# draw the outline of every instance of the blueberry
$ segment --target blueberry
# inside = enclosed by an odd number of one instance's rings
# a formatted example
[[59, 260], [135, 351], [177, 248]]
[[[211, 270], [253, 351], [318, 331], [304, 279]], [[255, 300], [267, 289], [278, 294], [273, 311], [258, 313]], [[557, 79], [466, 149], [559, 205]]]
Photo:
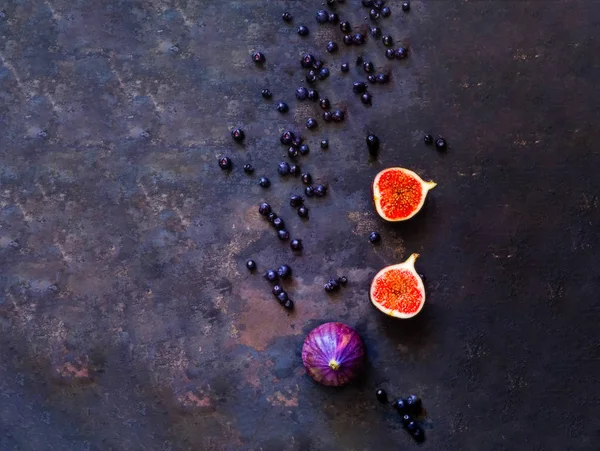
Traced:
[[309, 35], [309, 31], [308, 27], [304, 26], [305, 25], [300, 25], [297, 30], [298, 35], [302, 36], [306, 36]]
[[417, 427], [417, 423], [413, 420], [414, 421], [407, 422], [409, 423], [405, 425], [406, 429], [410, 432], [414, 431]]
[[329, 69], [325, 68], [320, 68], [318, 76], [319, 80], [324, 80], [329, 77], [330, 73]]
[[301, 239], [293, 239], [290, 244], [292, 250], [295, 251], [301, 251], [303, 248], [303, 244]]
[[368, 149], [370, 155], [375, 156], [377, 155], [379, 149], [379, 145], [380, 145], [379, 139], [376, 135], [372, 134], [370, 134], [366, 137], [366, 141]]
[[378, 27], [372, 27], [371, 26], [370, 31], [371, 36], [377, 39], [380, 37], [381, 37], [382, 33], [381, 29]]
[[420, 442], [424, 441], [425, 436], [423, 430], [420, 426], [416, 425], [418, 426], [415, 429], [410, 431], [411, 436], [412, 436], [415, 441]]
[[407, 406], [411, 411], [415, 413], [419, 413], [421, 409], [422, 405], [422, 402], [420, 398], [419, 398], [415, 395], [410, 395], [407, 399]]
[[322, 141], [321, 139], [320, 145], [321, 149], [328, 149], [329, 145], [329, 144], [328, 140], [324, 139]]
[[407, 57], [408, 55], [408, 51], [407, 49], [403, 47], [399, 47], [395, 52], [395, 57], [398, 59], [403, 59]]
[[329, 23], [336, 24], [338, 23], [340, 19], [339, 20], [339, 15], [336, 13], [333, 12], [329, 14]]
[[335, 122], [342, 122], [344, 119], [344, 115], [343, 111], [339, 110], [335, 110], [333, 113], [332, 118]]
[[342, 32], [347, 33], [351, 31], [351, 27], [350, 23], [346, 21], [342, 21], [341, 23], [340, 21], [340, 28]]
[[375, 8], [379, 10], [384, 6], [385, 2], [385, 0], [375, 0], [374, 5]]
[[292, 21], [292, 15], [288, 12], [284, 12], [282, 15], [282, 19], [284, 22], [288, 22], [288, 23]]
[[300, 87], [296, 89], [296, 93], [295, 94], [297, 99], [302, 101], [307, 99], [306, 98], [308, 97], [308, 90], [304, 87]]
[[219, 166], [222, 170], [230, 170], [232, 166], [231, 158], [224, 156], [220, 158], [218, 162]]
[[283, 291], [277, 295], [277, 298], [282, 305], [286, 302], [289, 298], [286, 292], [284, 291]]
[[250, 174], [254, 172], [254, 169], [252, 165], [250, 164], [245, 164], [243, 167], [244, 172], [248, 174]]
[[410, 9], [410, 2], [407, 1], [402, 3], [402, 9], [404, 12], [408, 12]]
[[379, 402], [383, 404], [387, 404], [388, 402], [388, 397], [386, 391], [382, 389], [378, 389], [376, 392], [376, 397]]
[[381, 73], [376, 76], [377, 83], [382, 84], [386, 84], [388, 83], [390, 79], [389, 75], [385, 74], [386, 73]]
[[317, 90], [313, 89], [309, 90], [308, 89], [308, 94], [307, 98], [312, 101], [315, 101], [319, 99], [319, 94]]
[[386, 49], [385, 54], [386, 58], [389, 59], [394, 59], [395, 57], [395, 53], [394, 49], [393, 49], [389, 48], [391, 49]]
[[353, 92], [359, 94], [360, 94], [366, 91], [367, 90], [367, 86], [366, 85], [364, 82], [354, 82], [353, 85]]
[[327, 110], [330, 108], [330, 102], [328, 98], [322, 98], [319, 100], [319, 104], [322, 109]]
[[271, 206], [267, 203], [261, 203], [258, 210], [260, 215], [264, 216], [268, 216], [272, 211]]
[[389, 17], [391, 14], [391, 10], [390, 8], [386, 6], [381, 9], [381, 15], [384, 17]]
[[309, 214], [309, 211], [307, 207], [303, 205], [304, 206], [299, 207], [297, 211], [299, 217], [304, 219], [308, 218]]
[[334, 42], [333, 41], [329, 41], [326, 48], [328, 53], [334, 53], [338, 51], [338, 45]]
[[278, 165], [278, 173], [283, 176], [288, 175], [290, 171], [290, 167], [289, 163], [285, 162], [280, 162]]
[[299, 151], [301, 155], [306, 155], [309, 153], [310, 149], [308, 145], [304, 144], [303, 144], [299, 147]]
[[372, 95], [368, 92], [366, 92], [361, 95], [361, 102], [366, 105], [370, 105], [372, 101]]
[[318, 12], [317, 10], [316, 18], [317, 22], [321, 24], [327, 23], [329, 19], [329, 14], [324, 10], [319, 10]]
[[424, 140], [425, 144], [429, 145], [433, 143], [433, 136], [431, 134], [428, 134], [424, 135]]
[[371, 232], [369, 236], [369, 241], [372, 243], [376, 243], [380, 242], [381, 238], [380, 234], [379, 233], [374, 231], [375, 232]]
[[337, 280], [338, 279], [331, 278], [328, 282], [336, 291], [339, 290], [340, 286]]
[[364, 62], [363, 64], [363, 68], [365, 72], [370, 73], [374, 72], [374, 66], [372, 62]]
[[392, 37], [388, 35], [384, 35], [382, 38], [382, 41], [385, 46], [389, 47], [393, 46], [393, 41]]
[[445, 151], [447, 148], [447, 143], [445, 139], [444, 138], [440, 138], [435, 141], [435, 148], [441, 151]]
[[313, 118], [309, 118], [306, 123], [306, 127], [311, 130], [316, 128], [318, 125], [317, 121]]
[[249, 260], [246, 262], [246, 266], [248, 270], [252, 271], [256, 270], [257, 265], [256, 264], [253, 260]]
[[278, 296], [280, 293], [284, 291], [282, 287], [281, 286], [277, 284], [278, 285], [274, 285], [272, 289], [272, 293], [276, 296]]
[[272, 96], [272, 92], [268, 89], [263, 89], [261, 92], [262, 97], [266, 99], [270, 99]]
[[311, 54], [303, 54], [301, 61], [301, 66], [304, 68], [311, 68], [315, 61], [315, 57]]
[[266, 280], [272, 283], [277, 282], [278, 278], [278, 277], [277, 273], [273, 270], [268, 270], [265, 274], [264, 276]]
[[289, 147], [287, 152], [289, 158], [293, 159], [297, 158], [299, 152], [297, 148], [293, 147]]
[[287, 230], [283, 229], [278, 231], [278, 238], [281, 240], [288, 240], [289, 238], [289, 233]]
[[361, 45], [364, 44], [365, 38], [363, 34], [359, 33], [358, 33], [353, 36], [353, 44], [357, 45]]
[[402, 414], [406, 413], [407, 409], [407, 403], [405, 399], [400, 398], [395, 401], [394, 402], [394, 406], [398, 412]]
[[312, 177], [310, 173], [303, 173], [301, 176], [302, 182], [305, 184], [311, 184], [312, 180]]
[[321, 197], [325, 196], [327, 192], [327, 188], [323, 185], [319, 184], [314, 187], [314, 192], [317, 197]]
[[295, 136], [292, 140], [292, 143], [291, 143], [293, 147], [298, 148], [302, 145], [303, 141], [303, 138], [299, 136]]
[[285, 225], [283, 220], [279, 217], [278, 217], [273, 220], [272, 224], [277, 230], [281, 230], [284, 229]]
[[287, 299], [283, 304], [283, 307], [287, 310], [293, 310], [294, 306], [294, 304], [292, 300], [291, 299]]
[[276, 108], [278, 112], [282, 113], [286, 113], [290, 110], [289, 109], [288, 105], [284, 102], [281, 101], [277, 103]]
[[301, 197], [303, 196], [292, 194], [294, 195], [290, 195], [290, 199], [289, 200], [290, 206], [296, 208], [302, 206], [304, 199]]
[[334, 291], [334, 288], [328, 283], [327, 282], [324, 286], [324, 290], [329, 293]]
[[265, 55], [260, 52], [255, 52], [252, 54], [252, 58], [255, 63], [260, 64], [264, 63], [266, 60]]
[[314, 188], [311, 186], [307, 186], [305, 189], [305, 193], [307, 197], [313, 197], [314, 195]]
[[296, 176], [300, 175], [301, 169], [300, 171], [300, 166], [296, 165], [291, 165], [290, 168], [290, 174], [296, 177]]
[[324, 64], [322, 60], [316, 60], [313, 64], [313, 69], [318, 70], [320, 70], [323, 66]]
[[277, 270], [277, 273], [280, 278], [284, 279], [289, 278], [292, 274], [292, 270], [290, 266], [286, 264], [283, 264], [285, 265], [281, 265]]
[[270, 180], [266, 177], [264, 176], [259, 179], [259, 186], [263, 187], [264, 188], [268, 188], [270, 185]]
[[377, 82], [377, 78], [376, 77], [374, 74], [369, 74], [367, 78], [368, 81], [373, 84]]
[[342, 286], [345, 286], [347, 283], [348, 282], [347, 277], [343, 276], [342, 276], [337, 279], [339, 284]]
[[352, 35], [348, 34], [346, 35], [344, 35], [343, 40], [344, 44], [347, 45], [351, 45], [353, 44], [353, 40]]
[[380, 15], [379, 11], [377, 9], [373, 8], [374, 9], [371, 9], [369, 13], [369, 17], [373, 20], [375, 20], [379, 19]]
[[306, 75], [306, 81], [311, 84], [316, 82], [317, 78], [317, 74], [315, 70], [312, 69], [308, 71]]
[[324, 111], [322, 116], [324, 121], [327, 122], [331, 122], [332, 120], [332, 112], [330, 111]]
[[269, 223], [273, 224], [274, 220], [278, 218], [278, 215], [276, 213], [272, 212], [268, 214], [267, 219]]
[[287, 130], [282, 133], [282, 134], [280, 138], [280, 142], [284, 145], [288, 145], [292, 144], [292, 142], [295, 136], [293, 132]]
[[414, 421], [414, 420], [411, 415], [407, 414], [404, 414], [401, 420], [404, 427], [408, 426], [408, 424]]
[[345, 73], [348, 72], [349, 72], [349, 64], [347, 63], [343, 63], [341, 66], [341, 71]]

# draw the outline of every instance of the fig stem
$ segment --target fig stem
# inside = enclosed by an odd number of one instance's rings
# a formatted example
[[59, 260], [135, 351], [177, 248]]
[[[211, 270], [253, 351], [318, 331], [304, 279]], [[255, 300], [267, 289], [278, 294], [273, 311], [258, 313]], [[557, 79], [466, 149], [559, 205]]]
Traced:
[[333, 371], [338, 370], [340, 366], [338, 362], [334, 359], [331, 359], [329, 362], [329, 366]]

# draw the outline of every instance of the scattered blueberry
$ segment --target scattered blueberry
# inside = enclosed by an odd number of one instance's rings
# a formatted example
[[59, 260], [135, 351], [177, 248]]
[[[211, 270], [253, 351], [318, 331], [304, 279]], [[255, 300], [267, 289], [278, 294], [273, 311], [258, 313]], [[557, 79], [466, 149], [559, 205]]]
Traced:
[[340, 287], [340, 286], [337, 280], [335, 279], [330, 279], [325, 285], [325, 291], [330, 292], [338, 291]]
[[403, 47], [399, 47], [395, 52], [395, 57], [398, 59], [403, 59], [407, 57], [408, 55], [408, 51], [407, 49]]
[[312, 177], [310, 173], [303, 173], [301, 176], [302, 182], [305, 184], [311, 184], [312, 180]]
[[322, 98], [319, 100], [319, 104], [322, 109], [327, 110], [330, 108], [330, 102], [328, 98]]
[[372, 37], [378, 39], [380, 36], [381, 38], [382, 33], [381, 29], [378, 27], [371, 27], [370, 29], [370, 33]]
[[246, 262], [246, 266], [248, 270], [252, 271], [256, 270], [257, 265], [256, 264], [253, 260], [249, 260]]
[[338, 51], [338, 45], [334, 42], [333, 41], [329, 41], [326, 48], [328, 53], [334, 53]]
[[407, 1], [402, 3], [402, 9], [404, 12], [408, 12], [410, 9], [410, 2]]
[[384, 6], [385, 2], [385, 0], [375, 0], [374, 3], [374, 7], [379, 10]]
[[299, 195], [291, 194], [289, 200], [290, 206], [296, 208], [302, 206], [304, 199]]
[[262, 97], [266, 99], [270, 99], [272, 96], [272, 92], [268, 89], [263, 89], [261, 92]]
[[406, 399], [407, 407], [414, 413], [419, 413], [421, 409], [422, 405], [422, 402], [420, 398], [419, 398], [415, 395], [411, 395]]
[[371, 9], [369, 13], [369, 17], [373, 20], [375, 20], [379, 19], [380, 15], [379, 11], [377, 9], [373, 8], [374, 9]]
[[407, 422], [409, 423], [405, 425], [406, 429], [410, 432], [414, 431], [417, 427], [417, 423], [413, 420], [414, 421]]
[[284, 22], [288, 22], [288, 23], [292, 21], [292, 15], [288, 12], [284, 12], [282, 15], [282, 19]]
[[330, 111], [324, 111], [322, 116], [324, 121], [327, 122], [331, 122], [332, 120], [332, 116], [334, 114]]
[[317, 121], [313, 118], [309, 118], [306, 123], [306, 127], [311, 130], [316, 128], [318, 125]]
[[383, 404], [387, 404], [388, 402], [388, 397], [386, 391], [382, 389], [378, 389], [376, 392], [376, 397], [379, 402]]
[[372, 74], [369, 74], [367, 78], [368, 81], [373, 84], [377, 82], [377, 80], [376, 75]]
[[289, 233], [287, 230], [283, 229], [278, 231], [278, 238], [281, 240], [288, 240], [289, 238]]
[[315, 57], [311, 54], [303, 54], [301, 61], [301, 66], [304, 68], [311, 68], [315, 61]]
[[444, 138], [440, 138], [435, 141], [435, 148], [441, 151], [445, 151], [447, 148], [447, 143], [445, 139]]
[[408, 414], [404, 414], [402, 417], [402, 423], [405, 427], [414, 420], [412, 416]]
[[327, 188], [323, 185], [319, 184], [314, 187], [314, 190], [315, 196], [320, 197], [321, 197], [325, 196], [327, 192]]
[[314, 195], [314, 188], [311, 186], [307, 186], [305, 189], [305, 193], [307, 197], [313, 197]]
[[287, 130], [282, 133], [282, 134], [280, 138], [280, 142], [284, 145], [290, 145], [295, 137], [294, 133], [288, 130]]
[[292, 143], [291, 143], [293, 147], [298, 148], [302, 145], [303, 141], [303, 138], [299, 136], [295, 136], [292, 140]]
[[309, 28], [303, 25], [300, 25], [297, 30], [298, 35], [303, 36], [303, 37], [308, 35], [309, 33]]
[[390, 49], [386, 49], [385, 54], [386, 58], [389, 59], [394, 59], [395, 57], [395, 53], [394, 49], [388, 48]]
[[321, 139], [320, 145], [321, 149], [328, 149], [329, 145], [329, 143], [327, 139], [323, 139], [322, 141]]
[[296, 165], [291, 165], [290, 168], [290, 174], [296, 177], [296, 176], [300, 175], [301, 169], [300, 171], [300, 166]]
[[263, 187], [264, 188], [268, 188], [270, 185], [270, 180], [266, 177], [264, 176], [259, 179], [259, 186]]
[[294, 304], [292, 300], [291, 299], [287, 299], [283, 304], [283, 307], [287, 310], [293, 310], [294, 306]]
[[372, 62], [364, 62], [363, 64], [363, 68], [365, 72], [370, 73], [374, 72], [374, 66]]
[[324, 64], [322, 60], [315, 60], [315, 62], [313, 64], [313, 69], [318, 70], [320, 70], [323, 66]]
[[368, 92], [364, 92], [366, 93], [361, 94], [361, 102], [366, 105], [370, 105], [372, 102], [372, 95]]
[[349, 64], [347, 63], [342, 63], [341, 67], [341, 71], [345, 73], [349, 71]]
[[308, 218], [309, 215], [309, 211], [307, 207], [303, 205], [299, 207], [297, 211], [299, 217], [304, 219]]
[[278, 218], [278, 215], [276, 213], [272, 212], [268, 214], [267, 219], [269, 223], [273, 224], [274, 220]]
[[346, 35], [344, 35], [343, 40], [344, 44], [347, 45], [351, 45], [353, 44], [353, 40], [352, 35], [348, 34]]
[[268, 203], [264, 202], [259, 205], [259, 209], [258, 210], [260, 215], [264, 216], [268, 216], [272, 211], [271, 207]]
[[252, 165], [250, 164], [245, 164], [243, 167], [244, 172], [248, 174], [250, 174], [254, 172], [254, 169]]
[[382, 73], [376, 76], [377, 83], [382, 84], [386, 84], [389, 82], [390, 78], [388, 74]]
[[303, 144], [299, 147], [299, 151], [301, 155], [306, 155], [309, 153], [310, 149], [308, 145], [307, 144]]
[[389, 17], [391, 14], [391, 10], [390, 8], [386, 6], [381, 9], [381, 15], [384, 17]]
[[317, 74], [315, 70], [312, 69], [308, 71], [306, 75], [306, 81], [311, 84], [316, 82], [317, 78]]
[[272, 289], [272, 293], [277, 297], [280, 293], [284, 291], [282, 287], [281, 286], [277, 284], [278, 285], [274, 285]]
[[289, 300], [289, 298], [286, 292], [284, 290], [277, 295], [277, 298], [282, 305], [288, 300]]
[[303, 248], [303, 244], [301, 239], [293, 239], [290, 243], [291, 249], [294, 251], [301, 251]]
[[264, 63], [266, 60], [265, 55], [260, 52], [255, 52], [252, 54], [252, 58], [255, 63], [260, 64]]
[[342, 21], [341, 23], [340, 21], [340, 28], [342, 32], [347, 33], [351, 31], [351, 27], [350, 23], [346, 21]]
[[332, 118], [335, 122], [342, 122], [344, 119], [344, 115], [343, 111], [339, 110], [335, 110], [333, 113]]
[[284, 229], [285, 225], [283, 220], [279, 217], [278, 217], [273, 220], [272, 224], [277, 230], [281, 230]]
[[290, 266], [286, 264], [280, 266], [277, 270], [277, 274], [280, 278], [284, 279], [289, 278], [292, 274], [292, 270]]
[[378, 243], [381, 239], [381, 237], [379, 233], [374, 231], [375, 232], [371, 232], [369, 236], [369, 241], [372, 243]]
[[388, 35], [384, 35], [382, 38], [382, 41], [385, 46], [389, 47], [393, 46], [393, 41], [392, 37]]
[[304, 87], [300, 87], [296, 89], [296, 94], [295, 94], [297, 99], [302, 101], [307, 99], [308, 95], [308, 90]]
[[220, 158], [218, 162], [219, 166], [222, 170], [230, 170], [232, 166], [231, 158], [224, 156]]
[[424, 135], [424, 140], [425, 144], [429, 145], [433, 143], [433, 136], [431, 134], [428, 134]]
[[307, 98], [312, 101], [315, 101], [319, 99], [319, 94], [317, 90], [313, 89], [309, 90], [308, 89], [308, 94]]
[[353, 44], [357, 45], [361, 45], [364, 44], [365, 38], [363, 34], [359, 33], [358, 33], [353, 36]]
[[280, 101], [279, 103], [278, 101], [276, 108], [278, 112], [282, 113], [286, 113], [290, 110], [289, 109], [288, 105], [284, 102]]
[[289, 163], [285, 162], [280, 162], [278, 165], [278, 173], [283, 176], [288, 175], [290, 171], [290, 167]]
[[277, 282], [278, 278], [278, 277], [277, 273], [273, 270], [268, 270], [265, 274], [264, 276], [266, 280], [272, 283]]
[[405, 399], [399, 398], [394, 402], [394, 406], [397, 410], [398, 412], [402, 414], [406, 413], [407, 409], [407, 402]]
[[347, 277], [343, 276], [342, 276], [337, 279], [339, 284], [342, 286], [345, 286], [347, 283], [348, 282]]
[[297, 148], [292, 146], [293, 147], [289, 147], [287, 153], [289, 157], [289, 158], [294, 159], [298, 157], [299, 152]]
[[423, 430], [420, 426], [416, 425], [418, 426], [415, 429], [410, 431], [411, 436], [412, 436], [415, 441], [420, 442], [424, 441], [425, 436]]
[[329, 69], [327, 68], [320, 68], [318, 76], [319, 80], [324, 80], [329, 77], [330, 73]]
[[367, 90], [367, 86], [366, 85], [364, 82], [354, 82], [353, 85], [353, 92], [359, 94], [360, 94], [366, 91]]
[[318, 23], [323, 24], [328, 22], [329, 20], [329, 14], [324, 10], [320, 10], [318, 11], [317, 12], [316, 19]]
[[329, 14], [329, 23], [336, 24], [338, 23], [340, 19], [339, 20], [339, 15], [336, 13], [333, 12]]
[[375, 156], [377, 155], [379, 149], [379, 145], [380, 145], [379, 139], [376, 135], [372, 134], [370, 134], [366, 137], [366, 141], [368, 149], [370, 155]]

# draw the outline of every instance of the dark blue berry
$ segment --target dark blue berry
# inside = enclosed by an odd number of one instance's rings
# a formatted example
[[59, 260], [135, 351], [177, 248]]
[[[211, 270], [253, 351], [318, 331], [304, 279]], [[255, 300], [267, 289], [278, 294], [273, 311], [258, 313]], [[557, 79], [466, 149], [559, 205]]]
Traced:
[[276, 213], [272, 212], [268, 214], [267, 219], [272, 225], [276, 218], [278, 218], [278, 215]]
[[435, 148], [441, 151], [445, 151], [447, 148], [447, 143], [445, 139], [444, 138], [440, 138], [435, 141]]
[[323, 139], [322, 141], [321, 139], [320, 145], [321, 149], [328, 149], [329, 145], [329, 143], [327, 139]]
[[273, 283], [277, 282], [278, 278], [278, 277], [277, 273], [273, 270], [268, 270], [265, 274], [264, 276], [266, 280], [272, 283]]
[[306, 127], [309, 129], [315, 129], [318, 125], [317, 121], [313, 118], [309, 118], [308, 120], [307, 118]]
[[276, 108], [278, 112], [282, 113], [286, 113], [290, 110], [289, 109], [288, 105], [284, 102], [281, 101], [277, 103]]
[[404, 414], [402, 417], [402, 422], [403, 426], [407, 427], [409, 423], [413, 422], [414, 420], [412, 416], [408, 414]]
[[395, 57], [395, 53], [394, 49], [388, 48], [390, 49], [386, 49], [385, 54], [386, 58], [389, 59], [394, 59]]
[[317, 74], [315, 70], [312, 69], [308, 71], [306, 75], [306, 81], [311, 84], [316, 82], [317, 78]]
[[379, 10], [384, 6], [385, 2], [385, 0], [375, 0], [374, 5], [375, 8]]
[[319, 104], [322, 109], [327, 110], [330, 108], [330, 102], [328, 98], [322, 98], [319, 100]]
[[403, 59], [407, 57], [408, 55], [408, 50], [402, 46], [395, 51], [395, 57], [398, 59]]
[[233, 130], [232, 130], [231, 134], [235, 142], [243, 142], [245, 138], [245, 134], [243, 130], [241, 129], [235, 129]]
[[268, 216], [272, 211], [271, 206], [267, 203], [261, 203], [258, 210], [260, 215], [264, 216]]
[[414, 421], [410, 421], [407, 425], [406, 423], [406, 429], [410, 432], [414, 431], [417, 427], [417, 423], [413, 420]]
[[290, 168], [290, 174], [294, 176], [299, 176], [301, 171], [299, 166], [297, 165], [291, 165]]
[[374, 72], [374, 66], [372, 62], [364, 62], [363, 64], [363, 68], [365, 72], [370, 73]]
[[328, 284], [336, 291], [338, 291], [340, 288], [340, 286], [337, 280], [338, 279], [330, 279], [328, 282]]
[[305, 184], [311, 184], [312, 180], [312, 177], [310, 173], [303, 173], [301, 176], [302, 182]]
[[282, 19], [284, 22], [288, 22], [288, 23], [292, 21], [292, 15], [288, 12], [284, 12], [282, 15]]
[[284, 229], [285, 225], [283, 220], [279, 217], [278, 217], [273, 220], [272, 224], [277, 230], [281, 230]]
[[373, 74], [369, 74], [367, 78], [368, 81], [373, 84], [377, 82], [377, 79], [375, 75]]
[[389, 75], [385, 74], [386, 73], [381, 73], [376, 76], [377, 83], [382, 84], [386, 84], [388, 83], [390, 79]]
[[300, 87], [296, 89], [296, 97], [297, 99], [303, 101], [304, 99], [305, 101], [308, 96], [308, 90], [304, 87]]
[[329, 23], [336, 24], [339, 22], [339, 15], [336, 13], [333, 12], [329, 14]]
[[360, 45], [364, 44], [365, 38], [363, 34], [359, 33], [358, 33], [354, 35], [352, 39], [353, 39], [353, 44], [356, 45]]
[[425, 144], [429, 145], [433, 143], [433, 136], [431, 134], [428, 134], [424, 135], [424, 140]]
[[331, 122], [332, 120], [332, 115], [333, 115], [331, 111], [324, 111], [322, 116], [324, 121], [327, 122]]
[[299, 153], [298, 149], [295, 147], [289, 147], [287, 152], [289, 157], [289, 158], [293, 159], [297, 158], [297, 157]]
[[301, 155], [307, 155], [310, 151], [310, 149], [308, 145], [307, 144], [303, 144], [299, 147], [299, 151]]
[[372, 102], [372, 95], [368, 92], [366, 92], [361, 95], [361, 102], [366, 105], [370, 105]]
[[419, 426], [417, 424], [417, 427], [409, 432], [415, 441], [420, 442], [424, 441], [425, 437], [423, 429]]
[[341, 22], [340, 23], [340, 28], [342, 32], [347, 33], [351, 31], [351, 26], [349, 22], [347, 21], [343, 21]]
[[256, 264], [253, 260], [249, 260], [246, 262], [246, 266], [248, 270], [252, 271], [256, 270], [257, 265]]
[[295, 136], [292, 141], [292, 146], [298, 148], [302, 145], [303, 141], [303, 138], [299, 136]]
[[314, 187], [314, 190], [315, 196], [319, 197], [323, 197], [325, 196], [327, 192], [327, 188], [323, 185], [319, 184]]
[[282, 287], [281, 286], [277, 284], [278, 285], [274, 285], [272, 289], [272, 293], [277, 297], [280, 293], [284, 291]]
[[313, 89], [309, 90], [308, 91], [308, 99], [312, 101], [317, 101], [319, 98], [319, 94], [317, 90]]
[[282, 134], [280, 138], [280, 142], [284, 145], [290, 145], [295, 137], [294, 133], [288, 130], [287, 130], [282, 133]]
[[318, 70], [320, 70], [324, 65], [323, 61], [321, 60], [316, 60], [313, 64], [313, 69]]
[[371, 36], [377, 39], [382, 35], [382, 32], [380, 28], [378, 27], [372, 27], [371, 26], [370, 31]]
[[290, 246], [292, 250], [297, 252], [302, 250], [303, 248], [303, 244], [301, 239], [293, 239], [290, 244]]
[[311, 54], [303, 54], [301, 61], [301, 65], [303, 68], [307, 68], [307, 69], [312, 67], [315, 61], [315, 57]]
[[254, 169], [252, 165], [250, 164], [245, 164], [243, 167], [244, 172], [248, 174], [250, 174], [254, 172]]
[[349, 72], [349, 64], [347, 63], [342, 63], [341, 67], [341, 71], [345, 73], [348, 72]]
[[293, 310], [294, 306], [294, 304], [292, 300], [291, 299], [287, 299], [283, 304], [283, 307], [287, 310]]
[[255, 63], [260, 64], [264, 63], [266, 60], [265, 55], [260, 52], [255, 52], [252, 54], [252, 58]]
[[272, 96], [272, 92], [268, 89], [263, 89], [261, 92], [262, 97], [266, 99], [270, 99]]
[[380, 15], [379, 11], [377, 9], [373, 8], [374, 9], [371, 9], [369, 13], [369, 17], [373, 20], [375, 20], [379, 19]]
[[393, 46], [393, 41], [392, 37], [388, 35], [384, 35], [382, 38], [382, 41], [385, 46], [389, 47]]
[[397, 411], [402, 414], [406, 413], [407, 409], [407, 403], [405, 399], [399, 398], [401, 399], [397, 399], [394, 403], [394, 407], [398, 410]]
[[390, 8], [386, 6], [381, 9], [381, 15], [384, 17], [389, 17], [391, 14], [391, 10]]
[[410, 2], [407, 1], [402, 3], [402, 9], [404, 12], [408, 12], [410, 9]]
[[342, 276], [337, 279], [339, 284], [342, 286], [345, 286], [347, 283], [348, 282], [347, 277], [343, 276]]
[[231, 158], [224, 156], [220, 158], [218, 162], [219, 166], [222, 170], [230, 170], [232, 166]]
[[290, 206], [295, 208], [299, 207], [303, 204], [304, 200], [302, 197], [303, 196], [292, 194], [289, 200]]
[[314, 195], [314, 188], [311, 186], [307, 186], [305, 189], [305, 193], [307, 197], [313, 197]]
[[378, 389], [376, 392], [376, 397], [379, 402], [383, 404], [387, 404], [388, 402], [388, 397], [386, 391], [382, 389]]
[[290, 167], [289, 163], [285, 162], [280, 162], [278, 165], [278, 173], [283, 176], [288, 175], [290, 171]]
[[324, 80], [329, 77], [330, 73], [329, 69], [327, 68], [321, 68], [319, 71], [318, 77], [320, 80]]
[[283, 264], [285, 265], [281, 265], [277, 270], [277, 273], [280, 278], [284, 279], [289, 278], [292, 274], [292, 270], [290, 266], [286, 264]]
[[353, 40], [352, 35], [348, 34], [346, 35], [344, 35], [343, 40], [344, 44], [347, 45], [351, 45], [353, 44]]
[[334, 53], [338, 51], [338, 46], [335, 42], [331, 41], [329, 41], [327, 45], [327, 52], [330, 53]]
[[289, 299], [287, 293], [284, 291], [283, 291], [277, 295], [277, 298], [282, 305]]
[[263, 187], [264, 188], [268, 188], [270, 185], [270, 180], [266, 177], [264, 176], [259, 179], [259, 186]]
[[281, 240], [288, 240], [289, 238], [289, 232], [286, 230], [279, 230], [278, 233], [278, 238]]
[[378, 243], [381, 239], [381, 237], [379, 233], [374, 231], [375, 232], [371, 232], [369, 236], [369, 241], [372, 243]]
[[353, 85], [353, 92], [359, 94], [360, 94], [366, 91], [367, 90], [367, 86], [366, 85], [364, 82], [354, 82]]
[[415, 395], [410, 395], [407, 399], [407, 405], [410, 410], [414, 413], [419, 413], [421, 409], [422, 403], [421, 399], [419, 398]]
[[309, 214], [309, 211], [307, 207], [303, 205], [304, 206], [299, 207], [297, 211], [299, 217], [304, 219], [308, 218]]
[[335, 110], [333, 113], [332, 117], [333, 121], [338, 122], [342, 122], [344, 119], [344, 112], [340, 110]]
[[329, 20], [329, 14], [324, 10], [319, 10], [318, 12], [317, 10], [316, 18], [317, 22], [321, 24], [327, 23]]
[[298, 35], [303, 36], [307, 36], [309, 35], [309, 31], [308, 27], [304, 26], [305, 25], [300, 25], [297, 30]]
[[379, 148], [380, 143], [379, 139], [376, 135], [372, 134], [369, 134], [366, 138], [366, 142], [368, 149], [370, 155], [375, 156], [377, 155]]

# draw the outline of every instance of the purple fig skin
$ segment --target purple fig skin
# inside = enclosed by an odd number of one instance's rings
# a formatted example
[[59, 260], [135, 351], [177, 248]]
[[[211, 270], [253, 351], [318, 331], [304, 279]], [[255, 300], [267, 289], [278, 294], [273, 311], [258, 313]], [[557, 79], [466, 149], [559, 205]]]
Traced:
[[364, 365], [365, 357], [365, 349], [362, 339], [356, 331], [343, 323], [332, 322], [323, 324], [310, 332], [305, 340], [302, 351], [302, 360], [309, 375], [318, 382], [327, 386], [341, 386], [348, 383], [358, 376]]

